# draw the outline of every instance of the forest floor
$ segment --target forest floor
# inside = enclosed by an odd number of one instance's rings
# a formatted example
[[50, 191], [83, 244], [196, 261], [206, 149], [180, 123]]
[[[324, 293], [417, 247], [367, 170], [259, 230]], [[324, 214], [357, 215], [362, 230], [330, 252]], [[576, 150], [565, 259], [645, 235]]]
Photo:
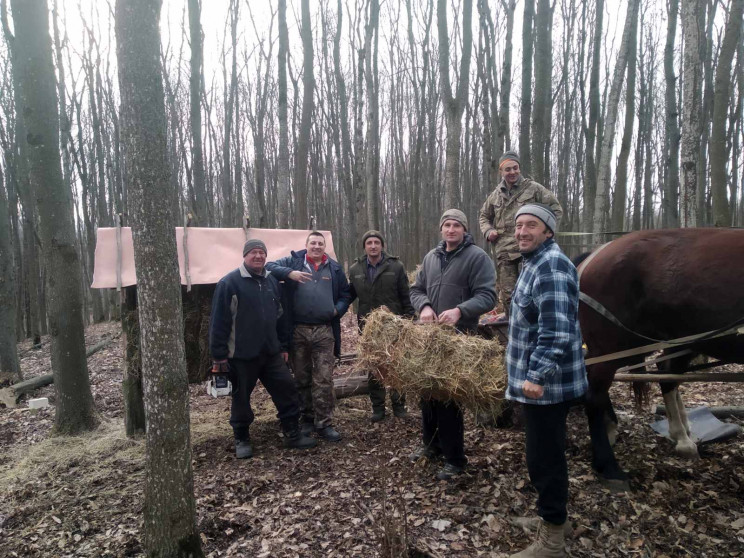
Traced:
[[[254, 395], [257, 419], [252, 428], [255, 458], [236, 461], [229, 423], [229, 398], [210, 398], [202, 385], [191, 385], [191, 423], [197, 520], [205, 554], [212, 557], [379, 556], [387, 541], [404, 539], [408, 557], [505, 556], [523, 547], [530, 538], [507, 520], [512, 516], [534, 514], [535, 494], [528, 480], [524, 457], [524, 436], [520, 430], [480, 428], [466, 413], [466, 448], [470, 461], [466, 475], [451, 483], [434, 480], [437, 464], [412, 465], [406, 457], [420, 442], [420, 414], [413, 403], [408, 417], [370, 425], [370, 403], [366, 395], [339, 400], [335, 422], [345, 439], [337, 444], [321, 442], [316, 449], [300, 452], [283, 449], [272, 403], [260, 385]], [[144, 474], [144, 440], [129, 440], [123, 433], [121, 384], [123, 355], [118, 341], [88, 359], [93, 392], [102, 423], [97, 432], [74, 438], [50, 438], [55, 409], [29, 411], [24, 401], [18, 409], [0, 408], [0, 556], [37, 557], [142, 556], [141, 538]], [[643, 556], [744, 557], [744, 436], [701, 447], [701, 460], [693, 462], [675, 457], [670, 442], [657, 436], [648, 425], [655, 419], [650, 410], [636, 410], [627, 386], [614, 386], [612, 394], [620, 421], [620, 434], [616, 448], [617, 458], [631, 476], [631, 492], [615, 494], [602, 487], [591, 470], [589, 438], [583, 413], [577, 410], [569, 416], [570, 521], [574, 532], [567, 542], [572, 557]], [[744, 384], [686, 384], [681, 390], [688, 406], [744, 404]], [[33, 350], [27, 342], [19, 346], [26, 377], [50, 372], [47, 339], [41, 349]], [[86, 334], [89, 346], [119, 333], [118, 323], [91, 326]], [[354, 329], [350, 317], [345, 320], [346, 351], [353, 346]], [[54, 402], [53, 385], [36, 392]], [[656, 385], [652, 390], [652, 404], [662, 402]]]

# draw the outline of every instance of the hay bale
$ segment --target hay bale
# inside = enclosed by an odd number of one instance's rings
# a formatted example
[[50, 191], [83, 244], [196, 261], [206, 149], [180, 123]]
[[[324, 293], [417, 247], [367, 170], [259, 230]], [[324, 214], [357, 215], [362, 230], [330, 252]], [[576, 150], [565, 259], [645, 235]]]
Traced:
[[422, 324], [397, 316], [382, 307], [367, 316], [359, 350], [360, 366], [370, 370], [386, 385], [411, 395], [440, 400], [453, 400], [479, 414], [488, 413], [497, 416], [503, 403], [507, 381], [504, 358], [504, 348], [495, 340], [486, 340], [475, 336], [458, 334], [452, 327], [435, 324]]

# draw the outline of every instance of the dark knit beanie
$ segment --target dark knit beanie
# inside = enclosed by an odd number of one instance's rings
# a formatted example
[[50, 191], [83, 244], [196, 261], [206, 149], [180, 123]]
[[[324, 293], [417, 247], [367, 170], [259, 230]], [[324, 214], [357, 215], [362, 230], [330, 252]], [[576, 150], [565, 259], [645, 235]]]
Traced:
[[262, 240], [258, 239], [250, 239], [244, 244], [243, 253], [244, 258], [251, 250], [257, 248], [261, 248], [264, 252], [268, 252], [265, 244]]
[[521, 166], [520, 158], [517, 152], [509, 150], [503, 153], [499, 160], [499, 169], [501, 169], [504, 162], [509, 161], [513, 161], [517, 163], [517, 164]]
[[362, 248], [365, 248], [366, 240], [370, 238], [375, 237], [379, 239], [383, 247], [385, 246], [385, 241], [383, 235], [379, 231], [375, 230], [369, 230], [363, 235], [362, 240]]

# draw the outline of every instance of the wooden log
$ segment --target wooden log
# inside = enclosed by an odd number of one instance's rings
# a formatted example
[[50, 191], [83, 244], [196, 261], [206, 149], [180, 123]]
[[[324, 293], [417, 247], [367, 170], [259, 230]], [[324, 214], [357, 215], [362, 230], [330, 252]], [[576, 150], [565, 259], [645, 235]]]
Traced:
[[[715, 417], [722, 418], [731, 416], [738, 417], [744, 417], [744, 406], [716, 406], [708, 408]], [[657, 405], [655, 409], [655, 414], [660, 415], [666, 415], [666, 410], [664, 405]]]
[[[0, 404], [4, 405], [8, 408], [13, 408], [17, 407], [18, 399], [23, 395], [34, 391], [39, 388], [53, 383], [54, 379], [52, 373], [47, 375], [37, 376], [23, 381], [6, 388], [0, 389]], [[86, 350], [86, 357], [89, 357], [111, 344], [114, 340], [120, 337], [107, 338]]]
[[614, 380], [622, 382], [674, 382], [678, 383], [695, 382], [744, 382], [744, 373], [702, 373], [680, 374], [643, 374], [621, 373], [615, 375]]
[[334, 381], [334, 392], [336, 399], [346, 398], [351, 396], [368, 394], [368, 378], [366, 374], [364, 375], [358, 375], [335, 378]]

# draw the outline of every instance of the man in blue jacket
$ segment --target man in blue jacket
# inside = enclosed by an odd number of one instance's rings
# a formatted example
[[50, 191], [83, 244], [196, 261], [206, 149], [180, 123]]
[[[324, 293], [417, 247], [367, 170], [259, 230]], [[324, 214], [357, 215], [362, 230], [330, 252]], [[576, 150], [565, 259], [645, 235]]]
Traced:
[[302, 434], [299, 427], [300, 410], [297, 391], [291, 374], [287, 366], [287, 332], [282, 317], [280, 283], [265, 270], [267, 252], [265, 244], [261, 240], [253, 239], [245, 243], [243, 251], [243, 264], [220, 280], [216, 287], [213, 299], [210, 329], [210, 348], [213, 360], [212, 373], [227, 374], [233, 386], [230, 423], [234, 433], [237, 459], [250, 458], [253, 454], [248, 428], [255, 418], [249, 400], [259, 378], [275, 404], [284, 434], [284, 445], [289, 448], [308, 449], [316, 446], [317, 441]]
[[[568, 475], [565, 452], [567, 415], [569, 410], [586, 392], [588, 385], [582, 350], [582, 341], [578, 318], [579, 286], [577, 272], [571, 261], [563, 254], [553, 238], [557, 222], [556, 215], [548, 205], [534, 203], [525, 205], [516, 212], [515, 235], [523, 260], [523, 267], [514, 290], [511, 306], [506, 364], [508, 375], [507, 399], [523, 403], [526, 435], [526, 458], [530, 480], [537, 490], [538, 530], [535, 542], [512, 558], [565, 556], [564, 530], [567, 517]], [[519, 523], [530, 524], [522, 518]]]
[[302, 431], [309, 435], [314, 427], [318, 436], [329, 441], [340, 441], [341, 435], [333, 426], [334, 397], [333, 372], [334, 356], [340, 356], [341, 333], [340, 320], [348, 309], [351, 299], [347, 278], [341, 266], [325, 253], [326, 245], [324, 234], [313, 230], [307, 237], [305, 249], [277, 261], [268, 263], [267, 268], [280, 280], [286, 281], [285, 300], [292, 330], [290, 346], [290, 362], [300, 395], [300, 405], [302, 417]]

